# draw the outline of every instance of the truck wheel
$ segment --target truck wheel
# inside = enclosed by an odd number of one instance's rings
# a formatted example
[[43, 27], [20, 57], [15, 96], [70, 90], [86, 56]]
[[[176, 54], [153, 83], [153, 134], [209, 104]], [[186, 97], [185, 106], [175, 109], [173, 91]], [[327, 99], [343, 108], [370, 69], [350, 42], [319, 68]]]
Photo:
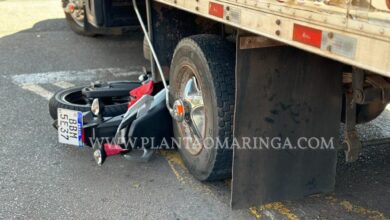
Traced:
[[82, 0], [69, 0], [65, 2], [64, 1], [64, 6], [69, 5], [67, 4], [72, 4], [76, 6], [72, 12], [65, 12], [65, 14], [66, 20], [68, 24], [72, 31], [80, 35], [92, 37], [97, 35], [95, 34], [90, 32], [85, 29], [85, 11]]
[[[82, 92], [83, 87], [77, 87], [75, 88], [65, 89], [58, 92], [53, 95], [49, 102], [49, 111], [52, 119], [57, 120], [57, 109], [60, 108], [78, 111], [85, 112], [90, 111], [90, 106], [85, 98], [83, 97]], [[117, 116], [123, 114], [127, 111], [128, 107], [128, 99], [118, 100], [103, 100], [104, 105], [104, 109], [103, 116], [110, 117]]]
[[[366, 123], [371, 121], [377, 118], [385, 109], [387, 105], [388, 104], [384, 104], [381, 102], [375, 102], [371, 103], [362, 105], [357, 105], [356, 114], [356, 123], [359, 124]], [[345, 104], [343, 104], [342, 109], [342, 122], [345, 123]], [[345, 99], [345, 97], [342, 98]]]
[[365, 105], [358, 105], [357, 108], [357, 124], [366, 123], [375, 119], [384, 111], [387, 105], [380, 102], [375, 102]]
[[179, 144], [178, 148], [184, 162], [192, 174], [198, 179], [202, 181], [211, 181], [224, 179], [231, 176], [232, 164], [232, 150], [231, 148], [233, 120], [233, 115], [235, 100], [235, 51], [234, 44], [228, 42], [214, 35], [197, 35], [181, 40], [175, 50], [170, 71], [170, 89], [172, 101], [179, 100], [185, 107], [185, 116], [182, 122], [174, 120], [174, 135]]

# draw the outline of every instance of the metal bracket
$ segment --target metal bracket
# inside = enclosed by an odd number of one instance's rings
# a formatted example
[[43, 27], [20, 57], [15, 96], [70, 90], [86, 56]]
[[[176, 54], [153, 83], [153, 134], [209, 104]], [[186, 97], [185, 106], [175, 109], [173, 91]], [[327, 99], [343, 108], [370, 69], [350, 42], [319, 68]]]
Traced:
[[354, 128], [353, 130], [345, 130], [345, 135], [343, 143], [345, 147], [345, 151], [346, 161], [349, 162], [353, 162], [357, 160], [361, 151], [362, 147], [362, 143], [361, 143], [357, 134], [357, 132]]
[[352, 82], [352, 93], [346, 91], [345, 104], [346, 109], [345, 114], [345, 118], [344, 139], [343, 144], [345, 148], [345, 154], [347, 162], [353, 162], [357, 160], [362, 148], [362, 144], [359, 139], [356, 129], [356, 103], [355, 98], [358, 92], [363, 90], [364, 76], [364, 71], [356, 70], [353, 75]]
[[285, 45], [284, 44], [266, 37], [260, 36], [241, 36], [239, 39], [240, 49], [251, 49], [268, 47], [281, 46]]

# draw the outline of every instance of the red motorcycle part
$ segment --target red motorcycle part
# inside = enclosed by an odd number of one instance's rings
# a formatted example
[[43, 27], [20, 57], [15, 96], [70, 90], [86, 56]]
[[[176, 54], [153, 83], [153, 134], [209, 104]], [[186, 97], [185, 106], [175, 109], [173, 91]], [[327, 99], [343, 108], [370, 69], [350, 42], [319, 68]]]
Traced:
[[151, 95], [153, 91], [154, 85], [153, 81], [149, 81], [151, 82], [146, 83], [139, 87], [130, 91], [131, 100], [128, 105], [128, 109], [129, 108], [139, 100], [142, 96], [147, 95]]
[[113, 144], [109, 144], [107, 143], [103, 145], [104, 149], [104, 151], [107, 157], [116, 155], [129, 151], [125, 149], [124, 149], [119, 145]]

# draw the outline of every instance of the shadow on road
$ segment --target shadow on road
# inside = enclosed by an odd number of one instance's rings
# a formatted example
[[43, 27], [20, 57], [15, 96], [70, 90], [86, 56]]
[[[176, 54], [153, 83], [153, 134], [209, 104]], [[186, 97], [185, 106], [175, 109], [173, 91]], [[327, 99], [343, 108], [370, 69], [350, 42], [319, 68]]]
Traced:
[[123, 68], [131, 66], [144, 66], [148, 64], [143, 57], [142, 41], [143, 37], [142, 33], [138, 30], [131, 31], [121, 36], [106, 36], [88, 37], [80, 36], [72, 32], [68, 27], [65, 19], [51, 19], [38, 22], [31, 28], [22, 30], [18, 32], [0, 38], [0, 75], [27, 73], [44, 72], [64, 70], [79, 70], [101, 68], [114, 67]]

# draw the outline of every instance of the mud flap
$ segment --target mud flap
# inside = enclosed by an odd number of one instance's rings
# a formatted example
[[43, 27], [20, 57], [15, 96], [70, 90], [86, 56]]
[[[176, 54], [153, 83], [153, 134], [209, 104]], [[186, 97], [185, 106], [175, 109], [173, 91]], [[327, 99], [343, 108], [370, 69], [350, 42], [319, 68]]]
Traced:
[[[237, 209], [276, 201], [296, 199], [307, 195], [331, 191], [334, 189], [337, 157], [336, 152], [342, 103], [341, 66], [336, 62], [286, 46], [278, 47], [237, 50], [236, 93], [236, 102], [234, 126], [234, 135], [240, 144], [234, 146], [233, 179], [232, 184], [232, 208]], [[334, 150], [325, 144], [322, 149], [305, 149], [297, 148], [298, 139], [302, 137], [309, 139], [313, 137], [333, 144]], [[251, 138], [250, 146], [258, 149], [245, 149], [243, 138]], [[270, 144], [259, 144], [259, 139], [252, 141], [258, 137]], [[307, 146], [305, 139], [301, 139], [302, 146]], [[287, 138], [291, 144], [286, 146]], [[290, 148], [292, 144], [296, 149]]]

